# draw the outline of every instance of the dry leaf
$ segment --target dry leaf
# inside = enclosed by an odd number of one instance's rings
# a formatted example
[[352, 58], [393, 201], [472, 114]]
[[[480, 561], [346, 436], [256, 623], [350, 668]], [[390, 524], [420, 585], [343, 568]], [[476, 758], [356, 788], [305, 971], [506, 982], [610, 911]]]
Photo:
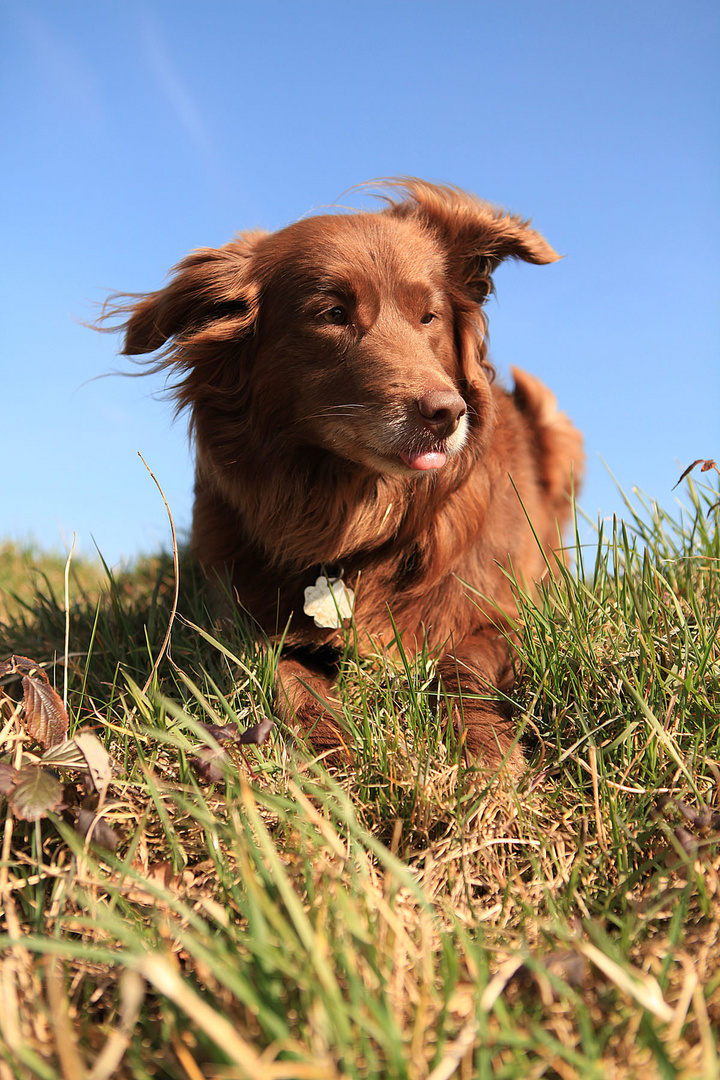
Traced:
[[622, 967], [589, 942], [581, 942], [578, 947], [591, 963], [600, 970], [605, 977], [644, 1008], [664, 1022], [669, 1022], [673, 1017], [673, 1010], [665, 1001], [660, 986], [655, 977], [628, 964], [626, 968]]
[[272, 718], [265, 718], [259, 722], [245, 729], [238, 739], [240, 743], [246, 745], [248, 744], [261, 745], [266, 741], [274, 725]]
[[63, 786], [51, 771], [31, 765], [25, 767], [18, 772], [15, 783], [8, 797], [10, 805], [15, 816], [25, 821], [35, 821], [47, 815], [48, 812], [59, 810], [63, 804]]
[[47, 677], [38, 663], [30, 658], [14, 654], [6, 661], [0, 662], [0, 677], [9, 674], [30, 674], [34, 672], [47, 682]]
[[81, 769], [89, 772], [96, 791], [102, 795], [105, 791], [112, 777], [112, 764], [109, 754], [97, 736], [91, 732], [79, 731], [73, 738], [48, 750], [42, 757], [42, 762], [56, 767]]
[[112, 852], [116, 850], [119, 842], [119, 837], [105, 819], [97, 816], [93, 810], [80, 808], [75, 825], [75, 830], [80, 836], [85, 837], [90, 833], [90, 839], [95, 843]]
[[232, 742], [237, 740], [239, 736], [239, 730], [237, 724], [232, 723], [221, 725], [203, 722], [199, 722], [199, 726], [220, 744], [227, 742]]
[[698, 841], [689, 831], [681, 826], [674, 828], [674, 834], [683, 851], [691, 858], [696, 858], [698, 851]]
[[701, 472], [706, 472], [712, 469], [717, 468], [715, 460], [709, 459], [696, 459], [693, 463], [684, 470], [673, 489], [674, 490], [682, 481], [697, 465], [701, 465]]
[[77, 732], [72, 741], [81, 752], [87, 764], [95, 788], [102, 797], [112, 777], [112, 766], [110, 757], [107, 751], [96, 735], [90, 732]]
[[61, 698], [45, 679], [26, 675], [22, 679], [24, 694], [25, 728], [30, 736], [46, 748], [50, 747], [62, 742], [65, 738], [68, 726], [68, 717]]
[[[168, 861], [159, 861], [148, 866], [144, 873], [145, 882], [156, 889], [172, 891], [176, 893], [192, 886], [195, 879], [192, 871], [186, 869], [179, 874], [173, 872], [172, 864]], [[157, 895], [151, 888], [145, 889], [142, 881], [126, 883], [122, 890], [123, 895], [132, 902], [161, 907], [165, 905], [164, 897]], [[133, 863], [133, 868], [139, 870], [137, 863]]]
[[0, 795], [8, 795], [15, 783], [18, 775], [18, 770], [8, 763], [0, 762]]
[[209, 747], [201, 747], [193, 758], [189, 759], [189, 763], [199, 778], [210, 783], [219, 783], [224, 780], [225, 774], [222, 763], [228, 760], [224, 751], [216, 751]]

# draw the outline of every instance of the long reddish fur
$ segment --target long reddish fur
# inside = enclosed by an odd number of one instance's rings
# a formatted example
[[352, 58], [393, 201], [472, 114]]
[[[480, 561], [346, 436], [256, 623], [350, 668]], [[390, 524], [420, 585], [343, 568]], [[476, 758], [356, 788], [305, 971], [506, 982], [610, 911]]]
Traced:
[[[172, 370], [178, 408], [189, 410], [197, 454], [192, 550], [210, 576], [228, 575], [238, 601], [270, 638], [288, 630], [278, 672], [277, 707], [284, 721], [303, 728], [319, 751], [338, 744], [340, 734], [313, 692], [332, 696], [332, 679], [312, 657], [322, 646], [340, 646], [342, 631], [318, 628], [303, 611], [304, 590], [325, 567], [357, 589], [355, 621], [359, 643], [389, 647], [398, 628], [408, 652], [427, 644], [439, 654], [438, 674], [447, 695], [464, 692], [463, 705], [450, 711], [469, 751], [491, 765], [507, 756], [513, 769], [522, 763], [508, 708], [487, 698], [488, 688], [509, 692], [513, 673], [505, 634], [517, 607], [507, 573], [528, 584], [541, 578], [570, 513], [571, 493], [579, 484], [583, 458], [581, 437], [539, 380], [515, 369], [512, 393], [499, 386], [488, 358], [483, 303], [492, 291], [492, 272], [505, 257], [540, 264], [552, 262], [558, 255], [528, 223], [456, 189], [412, 179], [390, 182], [385, 208], [375, 212], [318, 215], [273, 233], [249, 232], [218, 249], [199, 249], [181, 261], [167, 287], [148, 295], [126, 297], [113, 311], [126, 315], [124, 354], [156, 353], [155, 368]], [[441, 391], [466, 403], [467, 441], [441, 468], [418, 474], [378, 461], [375, 446], [390, 457], [406, 441], [429, 439], [416, 404]], [[328, 327], [321, 304], [337, 302], [339, 281], [353, 322], [346, 327]], [[442, 315], [417, 320], [429, 296]]]

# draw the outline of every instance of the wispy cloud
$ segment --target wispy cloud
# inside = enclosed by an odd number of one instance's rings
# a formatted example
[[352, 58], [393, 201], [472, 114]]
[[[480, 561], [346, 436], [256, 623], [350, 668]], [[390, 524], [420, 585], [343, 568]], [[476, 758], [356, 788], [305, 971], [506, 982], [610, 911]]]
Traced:
[[91, 65], [67, 32], [62, 29], [49, 18], [44, 18], [36, 11], [18, 6], [14, 12], [18, 29], [29, 44], [34, 64], [34, 79], [47, 88], [48, 98], [67, 111], [69, 115], [86, 123], [99, 124], [103, 119], [99, 82]]
[[161, 26], [155, 16], [145, 8], [140, 17], [140, 43], [150, 70], [183, 131], [209, 171], [217, 174], [220, 170], [220, 162], [218, 153], [204, 119], [191, 91], [173, 59]]

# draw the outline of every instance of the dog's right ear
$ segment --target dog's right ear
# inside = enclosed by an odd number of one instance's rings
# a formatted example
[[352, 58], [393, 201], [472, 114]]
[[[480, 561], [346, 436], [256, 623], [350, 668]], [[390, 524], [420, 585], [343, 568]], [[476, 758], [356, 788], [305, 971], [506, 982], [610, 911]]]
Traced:
[[[194, 340], [202, 338], [206, 342], [222, 342], [245, 336], [252, 331], [257, 317], [259, 288], [253, 279], [252, 268], [255, 247], [265, 234], [257, 232], [242, 235], [220, 248], [205, 248], [194, 251], [178, 264], [168, 285], [157, 292], [140, 295], [129, 294], [112, 296], [100, 322], [126, 315], [130, 317], [112, 329], [125, 331], [122, 354], [130, 356], [151, 353], [172, 342], [179, 355]], [[182, 354], [174, 358], [182, 362]]]

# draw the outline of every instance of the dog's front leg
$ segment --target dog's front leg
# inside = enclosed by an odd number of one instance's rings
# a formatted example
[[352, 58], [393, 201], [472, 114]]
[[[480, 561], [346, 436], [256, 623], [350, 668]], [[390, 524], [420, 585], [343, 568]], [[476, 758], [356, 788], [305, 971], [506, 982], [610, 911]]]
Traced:
[[468, 756], [481, 766], [486, 765], [490, 768], [506, 767], [513, 776], [519, 776], [525, 767], [522, 751], [516, 740], [511, 704], [505, 697], [513, 685], [514, 675], [507, 640], [494, 627], [478, 631], [441, 659], [438, 665], [439, 690], [446, 700], [448, 714]]
[[335, 680], [325, 669], [315, 665], [309, 660], [289, 656], [281, 658], [278, 663], [275, 681], [275, 706], [279, 719], [289, 730], [297, 732], [308, 740], [317, 755], [332, 751], [344, 759], [349, 758], [347, 740], [340, 725], [332, 714], [339, 705]]

